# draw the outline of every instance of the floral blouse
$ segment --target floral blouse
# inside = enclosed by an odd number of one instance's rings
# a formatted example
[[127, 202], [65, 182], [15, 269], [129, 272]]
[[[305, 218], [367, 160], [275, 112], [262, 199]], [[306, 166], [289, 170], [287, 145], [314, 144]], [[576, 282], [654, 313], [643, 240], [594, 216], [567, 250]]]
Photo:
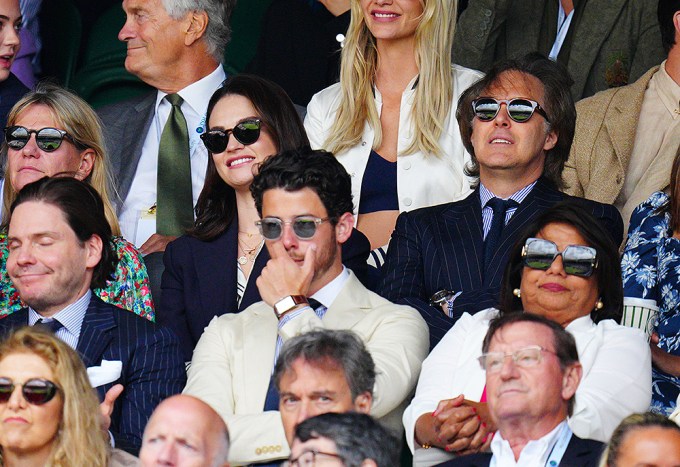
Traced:
[[[140, 254], [133, 245], [120, 236], [114, 236], [111, 241], [118, 260], [114, 274], [111, 280], [107, 281], [106, 288], [94, 289], [94, 293], [105, 302], [133, 312], [151, 321], [155, 320], [154, 306], [149, 285], [149, 281], [145, 265]], [[0, 233], [0, 318], [19, 310], [27, 305], [21, 302], [18, 292], [10, 281], [7, 271], [6, 265], [9, 252], [6, 233]]]
[[[621, 262], [623, 278], [624, 296], [654, 300], [659, 308], [659, 312], [655, 329], [659, 336], [659, 349], [680, 357], [680, 240], [675, 238], [669, 228], [671, 219], [667, 213], [657, 214], [656, 210], [668, 200], [668, 195], [662, 192], [656, 192], [651, 195], [649, 199], [636, 208], [631, 217], [627, 241]], [[653, 367], [653, 393], [651, 410], [668, 416], [675, 408], [677, 398], [680, 393], [680, 378], [669, 375]]]

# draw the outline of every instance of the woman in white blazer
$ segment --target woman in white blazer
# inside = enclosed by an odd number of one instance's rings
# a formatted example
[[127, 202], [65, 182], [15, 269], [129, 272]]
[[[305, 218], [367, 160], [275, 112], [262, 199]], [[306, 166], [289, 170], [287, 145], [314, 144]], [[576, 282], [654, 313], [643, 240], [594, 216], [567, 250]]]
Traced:
[[305, 126], [312, 146], [333, 152], [351, 175], [357, 227], [368, 236], [373, 249], [386, 245], [400, 212], [460, 199], [470, 192], [469, 182], [463, 171], [469, 158], [462, 144], [455, 115], [456, 102], [461, 93], [483, 75], [478, 72], [451, 64], [450, 49], [455, 21], [455, 0], [351, 0], [351, 20], [342, 52], [340, 82], [316, 94], [309, 103]]

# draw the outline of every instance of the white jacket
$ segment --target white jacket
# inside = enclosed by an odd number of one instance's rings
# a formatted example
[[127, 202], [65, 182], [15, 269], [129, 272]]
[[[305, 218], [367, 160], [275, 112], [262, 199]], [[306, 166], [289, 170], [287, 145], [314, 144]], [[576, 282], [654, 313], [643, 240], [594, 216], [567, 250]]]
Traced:
[[[452, 71], [454, 93], [451, 110], [444, 124], [444, 130], [439, 140], [443, 153], [442, 157], [418, 152], [397, 158], [397, 188], [400, 212], [449, 202], [464, 198], [471, 192], [470, 181], [464, 174], [463, 170], [470, 157], [464, 149], [455, 115], [458, 98], [463, 91], [481, 78], [484, 74], [453, 64]], [[341, 84], [337, 83], [317, 93], [309, 103], [304, 124], [312, 147], [316, 149], [322, 148], [334, 121], [341, 98]], [[361, 144], [336, 155], [352, 178], [352, 192], [354, 204], [354, 214], [357, 215], [360, 202], [362, 181], [374, 139], [374, 130], [366, 122]], [[398, 147], [399, 155], [411, 144], [413, 137], [410, 120], [415, 93], [415, 83], [416, 77], [407, 87], [401, 98]], [[375, 87], [375, 104], [379, 114], [382, 106], [382, 97]]]

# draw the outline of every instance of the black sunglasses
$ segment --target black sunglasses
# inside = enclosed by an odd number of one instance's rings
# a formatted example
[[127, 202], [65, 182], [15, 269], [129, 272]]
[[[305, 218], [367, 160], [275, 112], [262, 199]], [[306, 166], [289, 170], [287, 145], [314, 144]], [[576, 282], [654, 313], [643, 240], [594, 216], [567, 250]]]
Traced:
[[568, 274], [583, 277], [589, 277], [597, 267], [597, 253], [595, 249], [591, 247], [579, 245], [570, 245], [560, 252], [555, 243], [544, 239], [528, 238], [522, 250], [522, 257], [525, 265], [531, 269], [545, 270], [549, 269], [556, 257], [561, 254], [564, 271]]
[[315, 234], [318, 225], [330, 220], [330, 218], [321, 218], [309, 216], [301, 216], [289, 221], [284, 221], [278, 218], [272, 217], [266, 217], [255, 222], [258, 227], [263, 237], [268, 240], [278, 240], [282, 234], [284, 225], [292, 225], [293, 233], [300, 239], [306, 240], [312, 238]]
[[208, 150], [212, 153], [223, 153], [227, 147], [230, 133], [243, 145], [249, 145], [255, 143], [259, 137], [262, 124], [260, 119], [254, 118], [244, 120], [238, 123], [234, 128], [224, 130], [214, 129], [203, 133], [200, 137]]
[[22, 126], [11, 126], [4, 129], [5, 135], [5, 139], [9, 147], [16, 150], [21, 149], [29, 142], [32, 133], [36, 135], [36, 143], [39, 148], [46, 152], [52, 152], [57, 150], [65, 137], [75, 144], [75, 140], [66, 131], [50, 127], [46, 127], [38, 130], [28, 129]]
[[478, 119], [485, 122], [494, 120], [499, 113], [502, 103], [506, 104], [509, 117], [514, 121], [520, 123], [527, 122], [532, 116], [536, 112], [543, 116], [549, 124], [550, 121], [546, 113], [537, 102], [529, 99], [521, 98], [516, 98], [505, 100], [500, 100], [489, 97], [480, 97], [472, 102], [473, 111]]
[[16, 387], [21, 385], [21, 391], [24, 399], [29, 403], [33, 405], [42, 405], [53, 399], [59, 389], [56, 384], [48, 380], [39, 378], [33, 378], [28, 380], [22, 384], [14, 383], [10, 378], [4, 377], [0, 377], [0, 403], [7, 403], [10, 399]]

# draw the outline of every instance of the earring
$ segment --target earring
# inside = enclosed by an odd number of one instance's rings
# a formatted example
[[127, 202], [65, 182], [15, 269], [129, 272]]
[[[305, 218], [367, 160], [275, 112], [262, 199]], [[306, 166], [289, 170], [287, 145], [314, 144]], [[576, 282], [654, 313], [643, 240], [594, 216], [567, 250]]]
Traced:
[[521, 298], [521, 290], [519, 288], [515, 288], [514, 290], [513, 288], [513, 295], [517, 297], [517, 298]]
[[598, 299], [598, 300], [595, 305], [595, 309], [597, 310], [601, 310], [604, 306], [604, 304], [601, 299]]

